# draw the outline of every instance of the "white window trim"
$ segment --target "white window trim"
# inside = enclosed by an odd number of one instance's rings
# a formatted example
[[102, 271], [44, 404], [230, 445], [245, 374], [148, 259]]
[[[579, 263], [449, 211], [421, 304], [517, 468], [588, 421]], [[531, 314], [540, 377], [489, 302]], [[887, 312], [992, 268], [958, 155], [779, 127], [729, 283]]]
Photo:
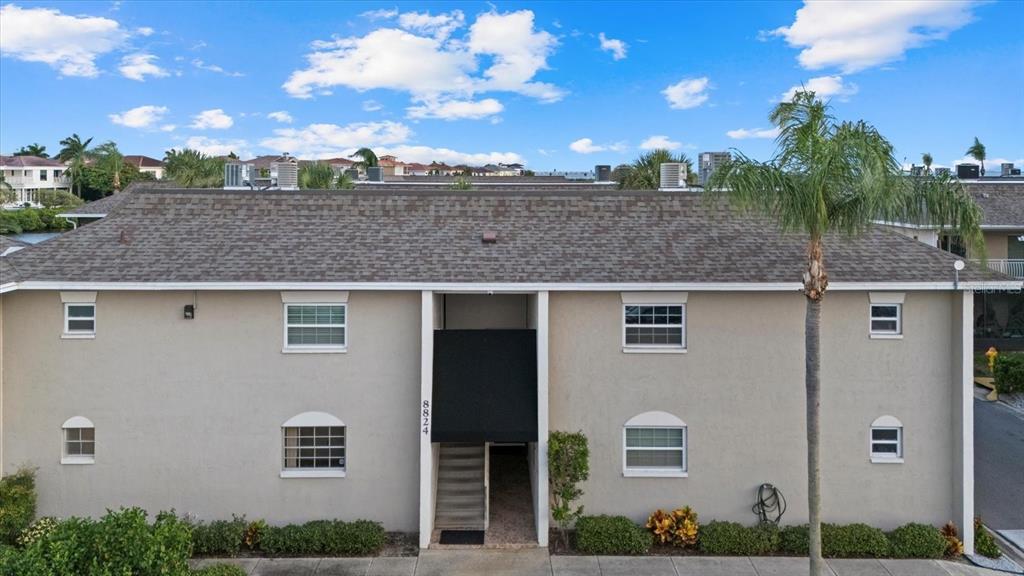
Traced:
[[[280, 446], [282, 467], [278, 477], [285, 479], [308, 478], [345, 478], [347, 473], [349, 442], [349, 431], [342, 420], [328, 413], [314, 411], [301, 413], [289, 419], [281, 425], [281, 435]], [[309, 427], [345, 427], [345, 454], [346, 464], [344, 469], [283, 469], [284, 451], [284, 432], [285, 428]]]
[[[878, 418], [872, 423], [869, 429], [868, 440], [869, 455], [871, 463], [882, 464], [900, 464], [904, 463], [904, 441], [903, 424], [895, 417], [886, 415]], [[894, 441], [875, 441], [873, 438], [873, 431], [877, 429], [882, 430], [888, 430], [893, 429], [897, 431], [897, 438], [895, 442], [897, 449], [897, 454], [877, 453], [874, 452], [873, 447], [876, 442], [891, 444]]]
[[[685, 354], [687, 350], [687, 306], [684, 297], [682, 302], [624, 302], [621, 308], [620, 319], [622, 326], [621, 333], [622, 349], [623, 353]], [[660, 344], [627, 344], [626, 339], [627, 328], [626, 319], [626, 309], [631, 306], [680, 306], [682, 311], [682, 345]], [[673, 324], [633, 325], [647, 327], [677, 327]]]
[[[72, 456], [66, 454], [67, 445], [66, 434], [66, 430], [70, 428], [77, 429], [87, 428], [93, 429], [95, 435], [95, 427], [89, 419], [81, 416], [75, 416], [65, 421], [61, 428], [61, 438], [60, 442], [61, 450], [61, 459], [60, 461], [62, 465], [90, 465], [95, 463], [95, 453], [91, 456], [85, 455], [76, 455]], [[94, 435], [93, 443], [95, 448], [97, 442]]]
[[[334, 354], [347, 352], [350, 335], [348, 306], [346, 302], [319, 300], [315, 302], [309, 301], [287, 301], [282, 304], [283, 315], [282, 319], [283, 327], [283, 344], [282, 353], [289, 354], [296, 354], [323, 353]], [[344, 345], [288, 345], [288, 307], [293, 306], [343, 306], [345, 322], [339, 326], [344, 327]]]
[[[94, 339], [96, 335], [97, 325], [97, 312], [95, 302], [64, 302], [64, 317], [63, 332], [61, 336], [62, 339]], [[82, 306], [88, 305], [93, 306], [93, 313], [92, 317], [76, 317], [75, 320], [87, 320], [91, 319], [93, 323], [93, 328], [91, 331], [79, 330], [69, 330], [69, 307], [74, 306]]]
[[[903, 339], [903, 324], [902, 320], [903, 312], [903, 304], [900, 302], [871, 302], [869, 305], [869, 337], [872, 339]], [[897, 310], [896, 319], [896, 332], [881, 332], [873, 330], [872, 322], [875, 320], [892, 320], [892, 318], [874, 317], [872, 309], [876, 306], [895, 306]]]
[[[671, 414], [660, 411], [651, 411], [634, 416], [622, 426], [622, 472], [624, 477], [673, 478], [687, 478], [689, 450], [688, 441], [688, 427], [682, 420]], [[644, 450], [645, 448], [627, 448], [627, 429], [637, 428], [678, 428], [682, 430], [682, 437], [683, 441], [681, 450], [683, 457], [683, 465], [682, 470], [631, 468], [627, 467], [627, 450]], [[651, 450], [664, 450], [667, 448], [646, 448]]]

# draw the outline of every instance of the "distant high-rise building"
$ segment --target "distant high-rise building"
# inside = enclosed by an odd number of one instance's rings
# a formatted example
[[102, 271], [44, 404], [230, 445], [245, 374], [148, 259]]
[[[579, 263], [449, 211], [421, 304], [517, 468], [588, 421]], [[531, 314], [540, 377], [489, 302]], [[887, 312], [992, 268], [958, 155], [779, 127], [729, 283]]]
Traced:
[[716, 168], [726, 162], [731, 161], [731, 154], [728, 152], [702, 152], [699, 156], [699, 165], [698, 169], [699, 185], [704, 186]]

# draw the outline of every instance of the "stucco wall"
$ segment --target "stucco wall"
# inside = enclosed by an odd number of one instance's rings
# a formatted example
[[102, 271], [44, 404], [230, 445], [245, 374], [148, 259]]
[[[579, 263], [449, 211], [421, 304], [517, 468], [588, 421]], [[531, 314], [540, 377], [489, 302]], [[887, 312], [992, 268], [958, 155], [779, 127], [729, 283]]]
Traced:
[[1006, 259], [1008, 256], [1008, 232], [1004, 231], [988, 232], [984, 233], [985, 244], [988, 258], [993, 259]]
[[[199, 293], [196, 320], [182, 320], [182, 307], [192, 302], [192, 292], [99, 292], [97, 299], [97, 337], [93, 340], [62, 340], [62, 306], [58, 292], [17, 291], [3, 296], [4, 473], [24, 464], [38, 467], [39, 515], [99, 515], [108, 507], [137, 504], [153, 511], [171, 508], [205, 518], [230, 518], [232, 512], [277, 523], [323, 518], [367, 518], [382, 521], [388, 529], [416, 531], [418, 509], [419, 293], [351, 293], [349, 304], [349, 346], [346, 354], [282, 354], [282, 305], [279, 292]], [[281, 479], [281, 423], [306, 410], [332, 413], [347, 424], [347, 478]], [[88, 417], [96, 424], [96, 464], [83, 466], [61, 465], [61, 423], [75, 414]]]
[[[591, 444], [591, 469], [583, 501], [589, 513], [616, 513], [642, 520], [655, 509], [692, 505], [703, 518], [754, 522], [751, 510], [758, 484], [768, 481], [782, 490], [789, 504], [784, 523], [806, 522], [806, 461], [803, 346], [804, 299], [800, 294], [690, 293], [687, 308], [687, 354], [624, 354], [621, 350], [621, 301], [619, 293], [551, 294], [550, 406], [552, 430], [584, 430]], [[907, 293], [904, 308], [904, 340], [873, 340], [868, 337], [868, 294], [831, 292], [825, 300], [822, 324], [822, 452], [824, 520], [835, 522], [864, 521], [887, 529], [911, 520], [941, 524], [953, 518], [954, 434], [951, 362], [954, 322], [951, 314], [952, 296], [946, 293]], [[655, 410], [670, 412], [688, 424], [688, 478], [625, 478], [622, 474], [622, 425], [634, 415]], [[871, 464], [867, 436], [873, 419], [886, 414], [898, 417], [905, 426], [905, 464]]]

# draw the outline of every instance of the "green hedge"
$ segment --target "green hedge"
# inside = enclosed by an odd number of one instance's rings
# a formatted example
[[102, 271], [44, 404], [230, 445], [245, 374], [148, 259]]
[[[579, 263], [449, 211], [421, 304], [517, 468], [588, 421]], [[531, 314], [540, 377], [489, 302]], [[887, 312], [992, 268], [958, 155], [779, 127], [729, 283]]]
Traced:
[[6, 544], [11, 545], [15, 544], [18, 536], [31, 524], [35, 516], [36, 509], [35, 472], [31, 469], [21, 469], [13, 474], [0, 478], [0, 545]]
[[711, 555], [763, 555], [773, 553], [778, 549], [780, 536], [778, 527], [773, 524], [767, 524], [748, 527], [735, 522], [727, 522], [713, 521], [700, 527], [698, 535], [698, 548], [704, 553]]
[[386, 542], [386, 535], [382, 526], [378, 523], [365, 520], [346, 522], [335, 520], [311, 521], [302, 525], [271, 526], [267, 528], [260, 541], [259, 548], [267, 554], [277, 556], [326, 555], [357, 556], [375, 554], [381, 550]]
[[1019, 393], [1024, 393], [1024, 354], [1016, 354], [1012, 355], [1002, 354], [997, 359], [994, 368], [994, 384], [998, 393], [1002, 394]]
[[[822, 556], [833, 558], [858, 558], [871, 557], [880, 558], [889, 556], [891, 552], [890, 542], [887, 536], [882, 530], [862, 524], [839, 525], [831, 524], [822, 524]], [[778, 552], [788, 555], [806, 556], [809, 552], [809, 529], [807, 525], [787, 526], [780, 530]]]
[[71, 225], [63, 218], [57, 216], [57, 214], [64, 212], [64, 208], [57, 207], [53, 208], [24, 208], [16, 210], [0, 210], [0, 234], [19, 234], [29, 232], [35, 232], [58, 231], [70, 229]]
[[237, 566], [224, 563], [219, 564], [215, 564], [190, 572], [191, 576], [247, 576], [245, 570]]
[[652, 536], [649, 532], [626, 517], [600, 515], [602, 516], [583, 516], [576, 523], [575, 538], [576, 548], [580, 551], [588, 554], [609, 555], [625, 555], [644, 554], [649, 550], [652, 544]]
[[992, 558], [999, 558], [1003, 553], [995, 541], [994, 538], [983, 525], [979, 517], [975, 522], [975, 550], [980, 554]]
[[244, 517], [235, 516], [232, 520], [220, 520], [207, 523], [198, 522], [191, 525], [193, 554], [201, 556], [236, 556], [242, 546], [247, 525]]
[[897, 558], [943, 558], [946, 548], [946, 541], [938, 529], [928, 525], [916, 523], [910, 523], [896, 529], [890, 534], [890, 538], [892, 555]]

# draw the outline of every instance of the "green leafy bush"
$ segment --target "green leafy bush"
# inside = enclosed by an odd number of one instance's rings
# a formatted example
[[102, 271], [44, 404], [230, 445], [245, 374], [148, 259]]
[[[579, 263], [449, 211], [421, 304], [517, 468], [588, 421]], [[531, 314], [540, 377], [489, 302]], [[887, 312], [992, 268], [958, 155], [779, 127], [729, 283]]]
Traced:
[[982, 524], [980, 518], [975, 518], [975, 549], [977, 553], [992, 558], [998, 558], [1003, 554], [995, 541], [993, 537]]
[[39, 539], [45, 537], [55, 529], [59, 522], [56, 518], [50, 517], [42, 517], [33, 522], [21, 532], [17, 539], [18, 546], [27, 546]]
[[260, 541], [259, 548], [269, 555], [282, 556], [319, 555], [356, 556], [375, 554], [386, 544], [386, 534], [382, 526], [378, 523], [365, 520], [346, 522], [335, 520], [321, 520], [298, 525], [289, 525], [277, 527], [271, 526], [267, 528]]
[[35, 475], [34, 469], [22, 469], [0, 479], [0, 543], [14, 544], [23, 531], [31, 524], [35, 516], [36, 508]]
[[712, 555], [763, 555], [776, 551], [779, 545], [780, 533], [778, 527], [773, 524], [766, 524], [749, 527], [733, 522], [713, 521], [701, 527], [698, 536], [698, 547], [702, 552]]
[[644, 554], [649, 550], [652, 544], [652, 535], [647, 531], [624, 516], [602, 516], [582, 516], [576, 523], [575, 541], [577, 550], [588, 554], [611, 555], [623, 555]]
[[[871, 557], [880, 558], [890, 556], [890, 541], [882, 530], [863, 524], [838, 525], [825, 523], [822, 527], [822, 556], [833, 558], [860, 558]], [[778, 552], [788, 555], [805, 556], [809, 553], [809, 529], [807, 525], [787, 526], [781, 529], [779, 535]]]
[[220, 520], [207, 523], [192, 523], [192, 538], [193, 554], [203, 556], [211, 555], [218, 556], [234, 556], [238, 554], [246, 534], [246, 523], [244, 517], [234, 516], [232, 520]]
[[84, 203], [80, 198], [67, 190], [55, 189], [50, 190], [40, 190], [36, 192], [36, 201], [40, 204], [47, 208], [64, 207], [75, 207]]
[[57, 207], [53, 208], [23, 208], [15, 210], [0, 210], [0, 234], [18, 234], [32, 232], [57, 231], [70, 229], [71, 225], [63, 218], [56, 215], [63, 212], [63, 208]]
[[893, 556], [899, 558], [942, 558], [946, 549], [946, 540], [938, 529], [928, 525], [916, 523], [909, 523], [898, 528], [890, 534], [890, 541]]
[[807, 556], [809, 553], [809, 527], [806, 525], [790, 525], [781, 528], [779, 534], [779, 543], [777, 551], [783, 555], [802, 556]]
[[246, 576], [246, 571], [237, 566], [224, 563], [219, 564], [215, 564], [190, 572], [191, 576]]
[[1007, 354], [1000, 354], [996, 360], [994, 370], [994, 384], [997, 392], [1001, 394], [1024, 393], [1024, 355], [1020, 354], [1011, 355]]
[[583, 506], [573, 505], [583, 494], [583, 490], [578, 486], [589, 477], [589, 450], [587, 436], [581, 431], [573, 432], [553, 431], [549, 434], [548, 455], [549, 481], [552, 504], [551, 515], [558, 524], [564, 543], [568, 546], [568, 530], [583, 514]]

